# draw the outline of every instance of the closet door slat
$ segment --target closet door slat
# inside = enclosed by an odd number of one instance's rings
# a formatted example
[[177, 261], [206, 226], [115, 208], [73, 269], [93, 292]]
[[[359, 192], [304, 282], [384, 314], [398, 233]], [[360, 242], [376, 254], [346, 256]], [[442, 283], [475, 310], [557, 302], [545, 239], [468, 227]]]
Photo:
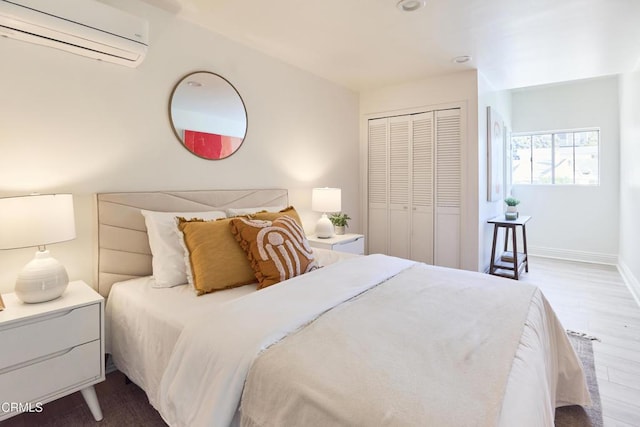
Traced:
[[433, 177], [434, 173], [433, 162], [433, 113], [424, 113], [413, 116], [412, 172], [412, 205], [415, 207], [429, 207], [433, 206]]
[[388, 202], [387, 197], [388, 190], [387, 179], [387, 119], [369, 120], [368, 145], [368, 195], [369, 203], [376, 203], [385, 204]]
[[436, 111], [436, 169], [435, 173], [436, 179], [436, 198], [438, 207], [442, 207], [459, 208], [461, 204], [461, 187], [462, 183], [461, 172], [461, 140], [460, 117], [459, 110]]
[[410, 134], [410, 116], [400, 116], [389, 119], [389, 200], [391, 204], [408, 206], [409, 201], [409, 156]]

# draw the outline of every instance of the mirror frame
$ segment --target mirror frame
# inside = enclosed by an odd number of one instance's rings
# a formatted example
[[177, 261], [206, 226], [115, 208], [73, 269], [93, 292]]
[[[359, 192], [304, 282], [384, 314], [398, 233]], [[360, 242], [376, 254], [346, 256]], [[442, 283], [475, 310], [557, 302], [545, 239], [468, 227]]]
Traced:
[[[222, 160], [227, 159], [234, 155], [242, 146], [245, 142], [249, 127], [248, 115], [246, 105], [244, 100], [235, 86], [227, 79], [219, 74], [210, 71], [202, 70], [198, 70], [186, 74], [181, 77], [174, 86], [169, 97], [168, 110], [169, 120], [174, 134], [177, 139], [183, 148], [193, 155], [205, 160]], [[197, 74], [202, 74], [200, 73], [209, 74], [218, 77], [229, 85], [237, 95], [244, 109], [245, 125], [245, 131], [239, 146], [230, 154], [228, 156], [216, 159], [202, 156], [190, 150], [186, 145], [183, 137], [181, 137], [175, 126], [172, 113], [172, 106], [175, 93], [179, 86], [189, 78]]]

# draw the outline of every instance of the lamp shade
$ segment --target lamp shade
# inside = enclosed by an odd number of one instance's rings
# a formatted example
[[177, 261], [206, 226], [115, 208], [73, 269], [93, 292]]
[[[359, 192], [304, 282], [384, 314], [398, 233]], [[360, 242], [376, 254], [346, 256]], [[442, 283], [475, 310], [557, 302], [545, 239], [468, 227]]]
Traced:
[[40, 246], [71, 240], [76, 237], [73, 201], [72, 194], [55, 194], [53, 195], [34, 195], [4, 198], [0, 198], [0, 249], [11, 249]]
[[323, 188], [313, 188], [312, 193], [312, 211], [321, 212], [325, 213], [330, 212], [339, 212], [341, 209], [341, 188], [331, 188], [325, 187]]

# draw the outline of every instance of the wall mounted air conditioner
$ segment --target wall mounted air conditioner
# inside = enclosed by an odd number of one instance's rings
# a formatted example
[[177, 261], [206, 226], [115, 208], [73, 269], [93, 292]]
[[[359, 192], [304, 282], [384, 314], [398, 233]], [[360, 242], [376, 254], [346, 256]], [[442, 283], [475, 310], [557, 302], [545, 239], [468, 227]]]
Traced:
[[0, 36], [26, 41], [51, 47], [88, 57], [131, 67], [137, 67], [144, 59], [148, 46], [148, 24], [145, 20], [94, 0], [0, 0]]

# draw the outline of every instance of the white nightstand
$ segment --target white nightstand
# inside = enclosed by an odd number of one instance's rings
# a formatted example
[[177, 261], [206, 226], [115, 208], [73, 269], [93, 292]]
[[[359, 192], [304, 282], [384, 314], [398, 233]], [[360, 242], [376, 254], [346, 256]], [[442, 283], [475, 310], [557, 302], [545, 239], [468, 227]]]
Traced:
[[330, 238], [320, 238], [315, 235], [306, 236], [312, 247], [332, 250], [340, 252], [353, 253], [353, 254], [364, 255], [364, 250], [365, 236], [361, 234], [346, 234], [342, 235], [335, 235]]
[[45, 303], [29, 304], [22, 303], [13, 293], [3, 295], [5, 310], [0, 312], [0, 421], [26, 411], [43, 411], [43, 404], [80, 390], [96, 421], [102, 420], [102, 412], [93, 385], [105, 379], [104, 356], [104, 298], [82, 281], [70, 282], [62, 297]]

